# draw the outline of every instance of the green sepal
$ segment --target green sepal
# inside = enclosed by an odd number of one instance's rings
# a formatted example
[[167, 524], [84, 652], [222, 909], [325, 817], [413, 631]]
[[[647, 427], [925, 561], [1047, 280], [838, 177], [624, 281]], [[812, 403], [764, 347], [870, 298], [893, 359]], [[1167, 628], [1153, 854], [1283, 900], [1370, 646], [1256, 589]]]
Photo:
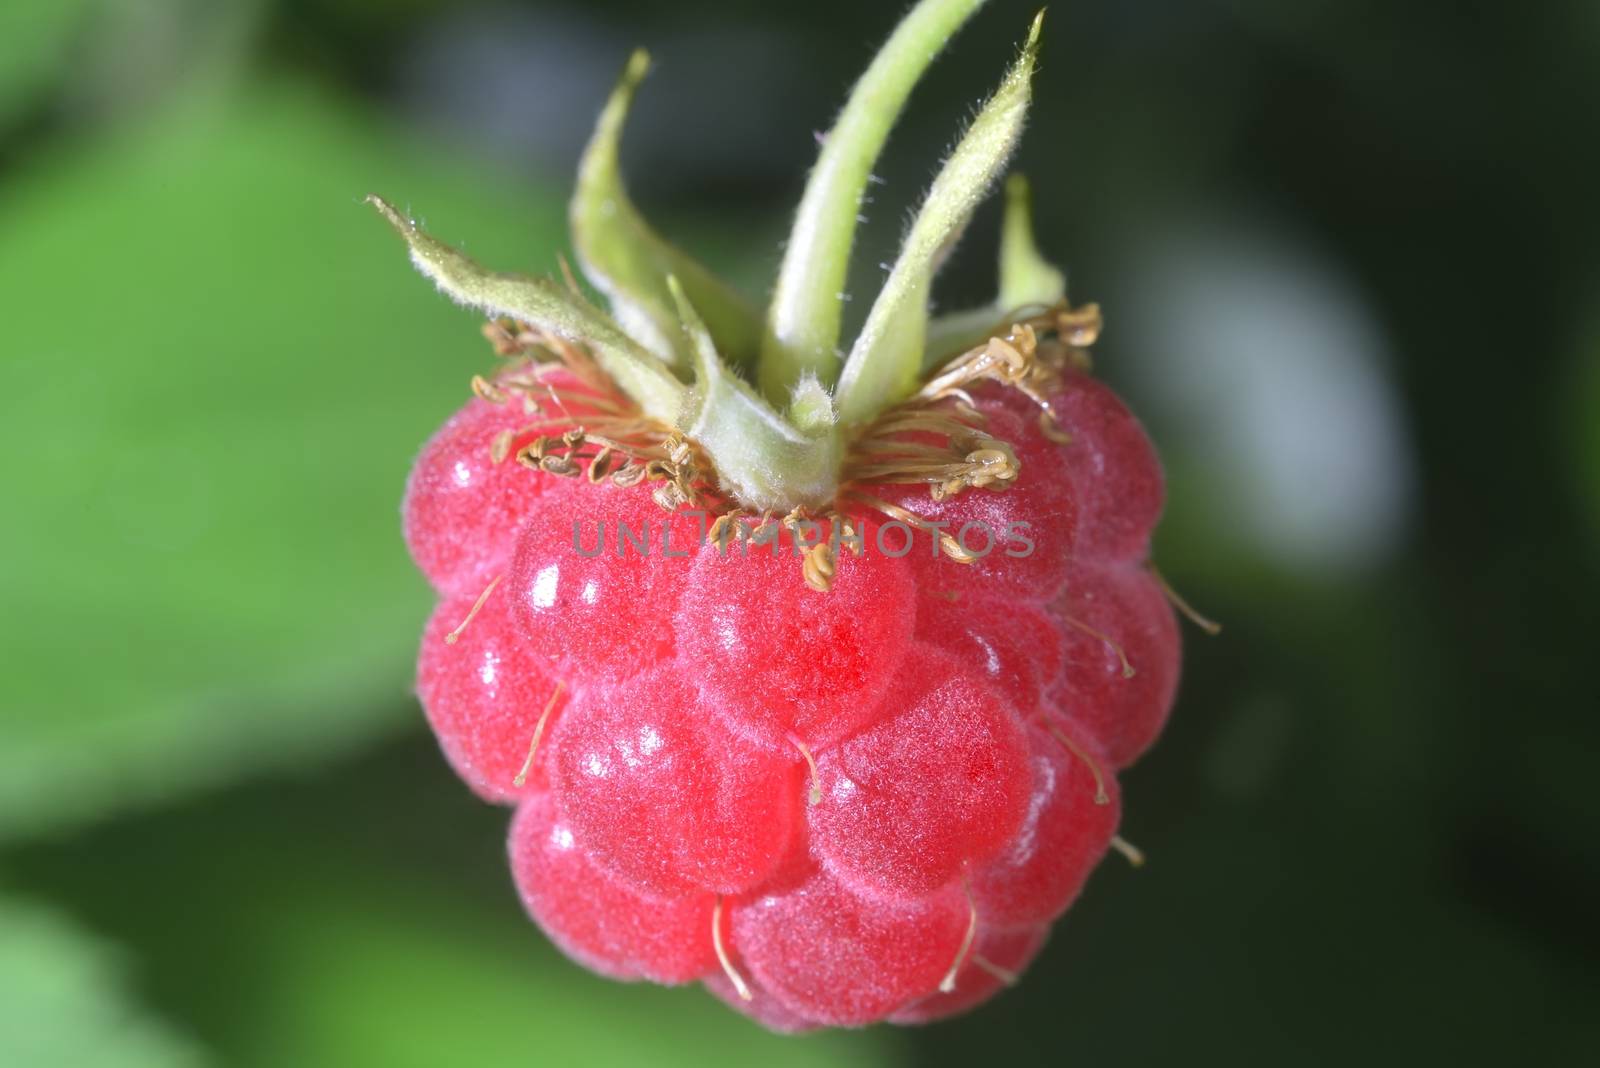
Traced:
[[924, 367], [936, 366], [1007, 328], [1017, 312], [1048, 308], [1065, 298], [1066, 276], [1041, 256], [1034, 240], [1031, 210], [1031, 191], [1026, 177], [1013, 173], [1005, 184], [1005, 209], [1000, 242], [998, 296], [990, 304], [933, 318], [928, 327]]
[[376, 195], [366, 198], [407, 243], [413, 264], [451, 299], [494, 316], [506, 316], [527, 322], [566, 340], [586, 344], [601, 368], [647, 415], [668, 423], [677, 423], [686, 389], [658, 358], [637, 343], [610, 320], [565, 287], [549, 279], [491, 271], [420, 229], [416, 223]]
[[828, 135], [809, 178], [789, 237], [769, 308], [761, 355], [760, 385], [771, 402], [784, 403], [797, 382], [809, 372], [829, 387], [838, 377], [842, 293], [846, 285], [851, 249], [864, 194], [874, 165], [911, 90], [950, 38], [986, 0], [923, 0], [905, 16], [863, 74]]
[[1020, 137], [1031, 95], [1031, 78], [1035, 65], [1043, 16], [1041, 11], [1033, 22], [1020, 58], [976, 117], [936, 177], [905, 238], [902, 249], [850, 353], [837, 394], [840, 418], [847, 425], [860, 423], [913, 392], [921, 372], [933, 275], [962, 233], [977, 206], [1004, 167]]
[[721, 354], [736, 366], [754, 363], [762, 331], [760, 315], [753, 305], [702, 265], [661, 238], [642, 217], [627, 195], [619, 164], [620, 137], [638, 85], [650, 69], [649, 55], [641, 49], [632, 54], [602, 113], [580, 163], [576, 187], [569, 206], [569, 222], [579, 263], [587, 279], [608, 298], [613, 316], [624, 331], [668, 362], [683, 367], [690, 359], [665, 279], [675, 275], [701, 312]]
[[787, 511], [797, 505], [824, 507], [832, 500], [836, 486], [838, 453], [830, 422], [822, 433], [806, 433], [796, 428], [721, 362], [711, 335], [675, 276], [669, 276], [668, 285], [693, 353], [695, 383], [684, 412], [682, 429], [711, 456], [724, 489], [751, 511]]

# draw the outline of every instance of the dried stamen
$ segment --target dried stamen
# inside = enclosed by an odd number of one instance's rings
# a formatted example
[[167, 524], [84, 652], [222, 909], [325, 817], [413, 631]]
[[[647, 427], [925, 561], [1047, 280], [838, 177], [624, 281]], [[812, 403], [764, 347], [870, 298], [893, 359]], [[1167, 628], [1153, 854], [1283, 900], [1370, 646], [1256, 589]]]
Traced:
[[712, 916], [712, 934], [714, 950], [721, 968], [741, 999], [747, 1002], [753, 1000], [753, 995], [747, 983], [734, 966], [724, 944], [722, 928], [723, 897], [719, 894], [716, 898]]
[[1201, 614], [1188, 603], [1168, 582], [1154, 564], [1148, 564], [1148, 571], [1160, 586], [1164, 594], [1177, 610], [1208, 635], [1217, 636], [1222, 630], [1222, 625]]
[[725, 553], [730, 540], [736, 537], [742, 540], [745, 528], [736, 521], [743, 513], [734, 511], [721, 514], [709, 524], [706, 535], [707, 543], [716, 546], [719, 551]]
[[[972, 489], [1004, 490], [1017, 481], [1021, 469], [1012, 445], [983, 431], [985, 421], [967, 387], [986, 380], [1020, 391], [1041, 409], [1041, 428], [1047, 437], [1060, 443], [1066, 439], [1047, 396], [1065, 366], [1079, 361], [1080, 346], [1091, 344], [1099, 332], [1099, 311], [1093, 304], [1077, 310], [1061, 305], [1038, 310], [944, 364], [909, 400], [881, 414], [852, 445], [842, 473], [846, 486], [858, 488], [886, 484], [927, 484], [935, 501]], [[942, 537], [943, 548], [956, 560], [966, 556]], [[866, 497], [862, 499], [895, 518], [905, 518]]]
[[1104, 776], [1098, 762], [1064, 732], [1054, 725], [1048, 718], [1041, 716], [1041, 723], [1049, 734], [1086, 766], [1092, 775], [1095, 786], [1094, 804], [1105, 805], [1110, 803], [1110, 798], [1105, 786]]
[[504, 429], [497, 433], [491, 443], [490, 450], [491, 462], [496, 465], [502, 464], [509, 456], [514, 439], [514, 432], [509, 429]]
[[1144, 866], [1146, 858], [1142, 850], [1120, 836], [1114, 836], [1110, 842], [1110, 846], [1123, 855], [1132, 867], [1137, 868]]
[[794, 733], [790, 732], [786, 737], [800, 752], [808, 766], [811, 783], [808, 801], [812, 805], [820, 804], [823, 796], [817, 764], [810, 750], [802, 740]]
[[564, 688], [564, 683], [558, 680], [536, 724], [525, 760], [513, 780], [513, 785], [518, 788], [523, 787], [531, 770], [540, 741], [548, 720]]
[[[971, 488], [1007, 489], [1020, 474], [1020, 464], [1010, 443], [983, 432], [979, 427], [943, 411], [911, 407], [892, 410], [886, 417], [874, 423], [854, 445], [845, 465], [845, 480], [860, 485], [893, 484], [927, 484], [936, 501]], [[936, 440], [907, 440], [907, 434]]]
[[955, 959], [950, 968], [939, 984], [938, 990], [943, 993], [949, 993], [955, 991], [957, 977], [974, 943], [978, 927], [978, 914], [975, 900], [971, 889], [970, 878], [964, 877], [963, 886], [969, 908], [969, 918], [967, 928]]
[[998, 965], [981, 954], [974, 953], [972, 957], [972, 962], [974, 966], [986, 972], [1007, 987], [1016, 986], [1020, 981], [1020, 977], [1016, 972]]
[[1038, 415], [1037, 424], [1042, 435], [1056, 444], [1065, 445], [1072, 443], [1072, 435], [1063, 429], [1057, 420], [1055, 415], [1046, 402]]
[[503, 578], [503, 574], [495, 577], [480, 594], [464, 619], [450, 632], [445, 637], [446, 644], [453, 645], [479, 612], [490, 595]]
[[[937, 531], [936, 527], [923, 517], [908, 509], [853, 490], [850, 494], [851, 499], [867, 505], [909, 526], [928, 531]], [[955, 562], [965, 564], [975, 563], [979, 557], [963, 548], [956, 537], [946, 532], [937, 532], [941, 550]]]
[[487, 402], [498, 405], [504, 404], [507, 399], [505, 392], [495, 385], [480, 375], [474, 375], [471, 381], [471, 388], [476, 395]]
[[1122, 677], [1129, 680], [1137, 674], [1128, 659], [1122, 646], [1102, 631], [1097, 629], [1082, 621], [1070, 616], [1064, 616], [1063, 621], [1086, 634], [1100, 641], [1113, 650], [1120, 660]]
[[802, 576], [807, 585], [818, 592], [828, 592], [832, 587], [836, 571], [836, 562], [833, 550], [830, 544], [822, 543], [804, 551], [802, 559]]

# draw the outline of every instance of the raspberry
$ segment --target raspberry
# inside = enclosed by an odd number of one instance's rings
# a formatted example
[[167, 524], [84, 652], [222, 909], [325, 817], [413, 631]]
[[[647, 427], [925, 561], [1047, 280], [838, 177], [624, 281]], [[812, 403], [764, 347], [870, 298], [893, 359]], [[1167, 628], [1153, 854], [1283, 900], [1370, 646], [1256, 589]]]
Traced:
[[532, 797], [518, 809], [508, 838], [512, 873], [528, 912], [566, 954], [588, 968], [612, 978], [627, 980], [642, 978], [665, 984], [686, 983], [706, 975], [718, 966], [709, 936], [715, 904], [715, 897], [705, 893], [665, 898], [648, 896], [596, 867], [578, 844], [570, 824], [559, 817], [554, 797], [545, 793]]
[[732, 740], [677, 664], [669, 663], [611, 688], [595, 692], [564, 714], [558, 735], [556, 781], [563, 812], [598, 863], [632, 885], [658, 893], [681, 893], [696, 889], [733, 894], [756, 887], [779, 866], [795, 839], [803, 790], [796, 761]]
[[462, 597], [440, 602], [425, 631], [418, 663], [417, 692], [441, 747], [456, 773], [483, 799], [496, 803], [511, 802], [547, 785], [546, 762], [543, 758], [523, 769], [530, 740], [543, 718], [546, 732], [568, 697], [531, 651], [509, 618], [507, 598], [490, 596], [473, 617], [474, 599]]
[[1028, 799], [1027, 744], [1021, 725], [999, 694], [959, 662], [928, 647], [914, 647], [893, 686], [899, 714], [875, 724], [818, 757], [822, 800], [809, 811], [814, 845], [830, 870], [858, 891], [891, 899], [915, 899], [955, 880], [968, 865], [999, 852], [1023, 824]]
[[[1067, 561], [1071, 559], [1080, 521], [1076, 480], [1044, 477], [1023, 477], [1001, 492], [963, 493], [930, 502], [924, 487], [892, 487], [879, 495], [888, 503], [911, 510], [932, 525], [960, 551], [979, 555], [976, 561], [962, 564], [946, 552], [939, 552], [939, 539], [930, 531], [918, 530], [911, 539], [912, 550], [905, 557], [918, 571], [920, 584], [927, 590], [947, 596], [1012, 594], [1044, 600], [1062, 591]], [[1022, 469], [1061, 470], [1061, 460], [1053, 454], [1058, 447], [1039, 438], [1016, 414], [997, 404], [984, 408], [987, 433], [1011, 440]]]
[[[1075, 553], [1083, 559], [1138, 563], [1147, 556], [1150, 536], [1164, 505], [1164, 481], [1159, 460], [1139, 421], [1108, 387], [1082, 372], [1067, 372], [1045, 394], [1050, 414], [1042, 417], [1027, 399], [1013, 394], [987, 394], [979, 406], [992, 419], [1019, 418], [1024, 427], [1024, 444], [1013, 442], [1031, 457], [1049, 456], [1073, 487], [1083, 514], [1082, 531]], [[1048, 435], [1044, 426], [1054, 424]]]
[[[403, 532], [414, 561], [438, 591], [449, 596], [476, 595], [505, 567], [524, 519], [551, 486], [554, 480], [528, 478], [525, 469], [508, 457], [538, 433], [559, 435], [569, 423], [558, 423], [527, 429], [535, 419], [521, 404], [496, 403], [476, 397], [455, 413], [425, 445], [410, 473], [402, 506]], [[543, 376], [546, 386], [570, 398], [560, 409], [564, 415], [588, 411], [582, 400], [593, 395], [569, 372], [554, 368]], [[496, 461], [494, 445], [505, 434], [505, 454]]]
[[1148, 572], [1137, 568], [1074, 564], [1068, 592], [1048, 609], [1065, 626], [1066, 661], [1047, 689], [1047, 702], [1057, 711], [1085, 727], [1103, 749], [1112, 767], [1128, 766], [1152, 744], [1163, 728], [1176, 693], [1180, 663], [1180, 639], [1174, 613], [1159, 583]]
[[888, 1018], [890, 1022], [905, 1025], [925, 1024], [964, 1013], [986, 1001], [1004, 988], [1016, 985], [1048, 939], [1049, 929], [1046, 925], [1012, 930], [984, 929], [978, 933], [970, 955], [957, 974], [954, 989], [949, 992], [937, 992], [891, 1014]]
[[973, 871], [970, 884], [978, 912], [986, 924], [1007, 928], [1049, 924], [1067, 909], [1109, 847], [1120, 816], [1120, 799], [1116, 782], [1108, 776], [1097, 744], [1077, 724], [1068, 723], [1030, 731], [1031, 792], [1024, 821], [1001, 854]]
[[797, 1034], [815, 1030], [822, 1025], [788, 1009], [764, 988], [749, 980], [743, 980], [742, 993], [725, 974], [714, 974], [703, 980], [707, 990], [735, 1011], [747, 1016], [769, 1030], [783, 1034]]
[[575, 962], [611, 978], [702, 986], [773, 1031], [932, 1021], [971, 1009], [1018, 980], [1110, 847], [1138, 856], [1116, 833], [1123, 798], [1115, 774], [1153, 744], [1171, 708], [1179, 673], [1179, 640], [1167, 590], [1145, 561], [1164, 490], [1154, 449], [1122, 402], [1085, 372], [1099, 311], [1066, 303], [1061, 276], [1031, 246], [1024, 185], [1009, 183], [997, 305], [933, 320], [925, 302], [934, 270], [1005, 161], [1026, 109], [1040, 26], [935, 180], [842, 368], [838, 306], [858, 204], [882, 139], [913, 78], [975, 7], [975, 0], [921, 0], [848, 102], [809, 183], [766, 318], [642, 222], [617, 174], [617, 136], [647, 62], [632, 59], [585, 154], [571, 213], [579, 262], [610, 308], [594, 306], [573, 283], [488, 272], [380, 201], [374, 201], [440, 289], [493, 317], [486, 331], [505, 363], [423, 449], [406, 488], [403, 532], [416, 563], [441, 595], [418, 656], [417, 691], [450, 766], [484, 800], [518, 805], [507, 844], [514, 882], [530, 917]]
[[591, 485], [575, 479], [559, 481], [548, 493], [550, 499], [526, 518], [507, 580], [528, 643], [561, 676], [583, 682], [621, 677], [668, 657], [672, 651], [672, 633], [668, 626], [685, 583], [694, 549], [699, 545], [699, 529], [690, 517], [664, 514], [645, 493], [633, 489]]
[[980, 671], [1012, 704], [1019, 713], [1029, 714], [1040, 708], [1046, 685], [1055, 681], [1064, 670], [1067, 644], [1059, 622], [1038, 605], [990, 594], [951, 598], [942, 592], [925, 593], [918, 600], [916, 637], [940, 648]]
[[951, 885], [915, 901], [889, 904], [858, 896], [826, 872], [819, 869], [800, 885], [777, 894], [757, 896], [732, 909], [731, 938], [756, 981], [792, 1012], [829, 1026], [858, 1026], [881, 1019], [893, 1010], [935, 990], [957, 956], [968, 925], [969, 908], [959, 888]]
[[[698, 666], [698, 683], [718, 699], [712, 705], [734, 731], [768, 745], [789, 746], [791, 738], [815, 748], [832, 744], [870, 722], [909, 645], [916, 612], [915, 587], [910, 569], [900, 560], [877, 553], [841, 553], [831, 589], [823, 598], [807, 587], [796, 561], [792, 537], [761, 545], [706, 545], [688, 574], [673, 629], [681, 656]], [[765, 696], [761, 701], [746, 700], [751, 693]]]

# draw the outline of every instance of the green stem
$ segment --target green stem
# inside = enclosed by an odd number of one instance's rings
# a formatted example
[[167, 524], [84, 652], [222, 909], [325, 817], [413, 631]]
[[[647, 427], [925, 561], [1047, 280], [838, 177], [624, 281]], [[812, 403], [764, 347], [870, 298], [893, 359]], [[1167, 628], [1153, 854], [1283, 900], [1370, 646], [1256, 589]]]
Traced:
[[873, 166], [914, 84], [954, 33], [985, 0], [922, 0], [901, 22], [857, 84], [827, 138], [805, 189], [776, 283], [761, 354], [760, 380], [763, 391], [774, 404], [787, 404], [789, 391], [808, 370], [829, 386], [838, 376], [841, 302], [861, 201]]
[[1042, 10], [1033, 22], [1021, 56], [980, 111], [936, 177], [907, 234], [900, 253], [857, 338], [836, 394], [839, 417], [845, 426], [864, 423], [880, 410], [914, 392], [921, 370], [928, 323], [928, 305], [933, 276], [971, 218], [973, 212], [1003, 168], [1020, 136], [1031, 96], [1031, 86], [1043, 16]]

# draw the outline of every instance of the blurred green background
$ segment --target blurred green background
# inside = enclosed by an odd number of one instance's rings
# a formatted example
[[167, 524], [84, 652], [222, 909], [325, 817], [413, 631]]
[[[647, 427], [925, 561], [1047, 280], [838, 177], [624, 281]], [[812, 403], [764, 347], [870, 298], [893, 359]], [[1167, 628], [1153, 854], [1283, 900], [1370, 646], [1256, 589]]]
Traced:
[[[569, 966], [523, 918], [502, 868], [503, 813], [473, 802], [438, 757], [409, 691], [413, 646], [431, 599], [398, 537], [397, 502], [410, 457], [487, 360], [474, 320], [431, 293], [360, 198], [375, 190], [413, 207], [437, 233], [500, 265], [553, 269], [575, 155], [628, 48], [643, 43], [657, 56], [625, 146], [635, 197], [672, 234], [762, 293], [814, 142], [900, 5], [732, 0], [447, 3], [435, 0], [7, 0], [0, 13], [0, 1064], [20, 1066], [602, 1064], [1543, 1063], [1592, 1059], [1600, 1034], [1594, 905], [1600, 898], [1600, 691], [1593, 662], [1600, 611], [1600, 9], [1586, 0], [1517, 5], [1319, 0], [1076, 0], [1051, 7], [1034, 119], [1017, 164], [1034, 178], [1043, 245], [1108, 313], [1099, 367], [1143, 412], [1168, 462], [1172, 499], [1156, 553], [1169, 578], [1228, 628], [1214, 641], [1191, 631], [1179, 711], [1160, 747], [1127, 776], [1124, 833], [1152, 856], [1141, 872], [1108, 862], [1021, 988], [974, 1016], [932, 1028], [775, 1039], [693, 990], [621, 987]], [[1010, 57], [1032, 6], [994, 0], [921, 88], [884, 164], [853, 291], [868, 295], [905, 214], [956, 127]], [[988, 297], [996, 211], [988, 208], [940, 284], [950, 306]]]

